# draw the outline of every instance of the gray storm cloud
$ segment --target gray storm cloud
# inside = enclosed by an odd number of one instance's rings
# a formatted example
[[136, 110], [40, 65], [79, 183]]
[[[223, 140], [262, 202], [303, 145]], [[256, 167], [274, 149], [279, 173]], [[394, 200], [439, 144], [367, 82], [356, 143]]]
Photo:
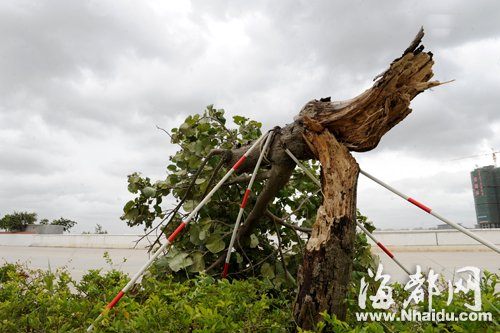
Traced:
[[[62, 216], [78, 221], [77, 232], [91, 229], [98, 222], [111, 232], [130, 232], [119, 218], [122, 206], [130, 198], [126, 191], [126, 175], [138, 170], [154, 179], [163, 178], [168, 157], [176, 150], [154, 125], [170, 128], [179, 124], [186, 115], [201, 111], [209, 103], [226, 109], [228, 117], [239, 114], [249, 116], [264, 123], [266, 128], [291, 122], [293, 117], [308, 100], [328, 96], [338, 100], [353, 97], [369, 87], [374, 76], [384, 70], [405, 48], [422, 24], [427, 32], [423, 42], [435, 55], [435, 79], [456, 81], [418, 96], [413, 103], [414, 113], [384, 137], [376, 151], [356, 155], [361, 164], [410, 191], [420, 193], [465, 225], [472, 226], [474, 215], [468, 175], [475, 163], [489, 163], [486, 158], [480, 161], [472, 159], [451, 163], [445, 161], [486, 152], [492, 147], [500, 149], [500, 118], [497, 113], [500, 63], [500, 26], [497, 21], [500, 3], [489, 1], [377, 1], [251, 1], [194, 1], [164, 2], [61, 1], [5, 1], [0, 6], [0, 196], [0, 216], [16, 210], [37, 211], [40, 217], [55, 218]], [[386, 199], [392, 206], [393, 198], [377, 194], [379, 190], [361, 181], [359, 207], [381, 228], [420, 226], [419, 218], [407, 214], [405, 208], [386, 209]]]

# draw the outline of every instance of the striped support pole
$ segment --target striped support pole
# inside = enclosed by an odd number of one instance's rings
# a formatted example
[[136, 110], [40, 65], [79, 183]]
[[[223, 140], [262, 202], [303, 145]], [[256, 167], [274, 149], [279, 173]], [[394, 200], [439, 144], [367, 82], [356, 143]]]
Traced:
[[376, 239], [374, 235], [367, 230], [360, 222], [356, 221], [357, 225], [368, 237], [372, 239], [373, 242], [384, 252], [402, 269], [409, 275], [411, 275], [411, 272], [396, 258], [394, 254], [387, 249], [381, 242]]
[[[386, 248], [381, 242], [376, 239], [374, 235], [367, 230], [360, 222], [356, 221], [357, 225], [368, 237], [372, 239], [375, 244], [385, 253], [401, 268], [409, 275], [411, 275], [410, 271], [405, 267], [401, 263], [395, 256], [395, 255]], [[321, 186], [320, 181], [313, 175], [305, 167], [288, 149], [285, 149], [286, 152], [294, 161], [309, 177], [314, 182], [319, 186]]]
[[309, 178], [319, 186], [321, 187], [321, 184], [317, 177], [312, 174], [311, 173], [293, 154], [288, 148], [285, 148], [285, 151], [292, 159], [306, 174]]
[[385, 183], [362, 170], [360, 170], [360, 173], [385, 188], [407, 201], [433, 216], [465, 234], [500, 254], [500, 250], [497, 246], [490, 242], [481, 238], [458, 224], [451, 221], [434, 212], [432, 209], [412, 198], [400, 192], [394, 188]]
[[168, 238], [167, 240], [152, 256], [131, 279], [127, 284], [105, 308], [101, 314], [96, 319], [87, 329], [87, 333], [93, 330], [94, 324], [110, 311], [120, 300], [142, 275], [161, 253], [167, 249], [178, 235], [197, 213], [210, 199], [213, 195], [226, 181], [234, 172], [237, 168], [243, 164], [248, 155], [270, 134], [266, 133], [254, 142], [244, 155], [240, 158], [226, 174], [214, 187], [207, 195], [195, 208], [188, 216], [176, 229]]
[[267, 138], [257, 161], [250, 180], [247, 187], [243, 197], [239, 211], [237, 217], [230, 242], [227, 252], [222, 275], [221, 274], [222, 278], [226, 278], [228, 274], [229, 269], [229, 265], [231, 254], [232, 248], [233, 250], [234, 243], [241, 220], [248, 198], [251, 192], [252, 187], [261, 164], [263, 158], [267, 150], [271, 140], [273, 134], [269, 134]]

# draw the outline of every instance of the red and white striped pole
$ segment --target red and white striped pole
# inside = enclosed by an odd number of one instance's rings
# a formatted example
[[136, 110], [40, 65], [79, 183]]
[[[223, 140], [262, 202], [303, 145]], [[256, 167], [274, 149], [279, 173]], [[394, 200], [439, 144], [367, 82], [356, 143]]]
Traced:
[[[401, 263], [395, 256], [395, 255], [386, 248], [381, 242], [376, 239], [374, 235], [367, 230], [360, 222], [356, 221], [357, 225], [368, 237], [372, 239], [375, 244], [384, 252], [400, 267], [409, 275], [411, 275], [410, 271], [405, 267]], [[285, 149], [286, 152], [294, 161], [306, 174], [309, 178], [319, 186], [321, 186], [320, 181], [313, 175], [305, 167], [288, 149]]]
[[254, 142], [244, 155], [240, 158], [226, 174], [214, 187], [207, 195], [195, 208], [167, 239], [167, 240], [151, 257], [131, 279], [127, 284], [114, 298], [105, 308], [92, 324], [87, 328], [87, 332], [93, 331], [94, 324], [110, 311], [120, 300], [135, 283], [149, 266], [154, 262], [159, 255], [171, 245], [177, 236], [192, 219], [197, 213], [210, 199], [213, 195], [225, 182], [234, 172], [238, 167], [242, 165], [245, 160], [254, 149], [261, 143], [263, 139], [267, 137], [270, 133], [266, 133]]
[[317, 177], [312, 174], [293, 154], [288, 148], [285, 148], [285, 151], [300, 168], [304, 171], [307, 176], [321, 188], [321, 184]]
[[356, 221], [358, 227], [370, 238], [371, 238], [374, 243], [384, 252], [401, 268], [409, 275], [411, 275], [410, 271], [404, 266], [402, 264], [395, 256], [395, 255], [386, 248], [381, 242], [376, 239], [374, 235], [367, 230], [360, 222]]
[[226, 278], [228, 274], [230, 258], [234, 243], [241, 220], [247, 201], [251, 192], [252, 187], [261, 164], [263, 158], [267, 150], [272, 138], [272, 134], [269, 134], [265, 142], [255, 166], [254, 170], [243, 197], [241, 204], [232, 234], [229, 246], [227, 252], [223, 271], [222, 278]]
[[400, 192], [394, 188], [362, 170], [360, 170], [360, 173], [375, 182], [397, 195], [407, 201], [433, 216], [465, 234], [500, 254], [500, 250], [497, 246], [490, 242], [481, 238], [458, 224], [451, 221], [434, 212], [431, 208], [428, 207], [414, 199]]

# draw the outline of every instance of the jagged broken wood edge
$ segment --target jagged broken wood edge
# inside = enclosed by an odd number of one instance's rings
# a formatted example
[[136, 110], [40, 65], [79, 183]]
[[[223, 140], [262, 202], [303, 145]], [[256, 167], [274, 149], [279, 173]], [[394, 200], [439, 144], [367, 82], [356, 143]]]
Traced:
[[362, 152], [374, 149], [378, 144], [383, 135], [406, 117], [412, 111], [409, 106], [412, 99], [425, 90], [444, 84], [438, 81], [429, 81], [433, 76], [432, 67], [434, 63], [432, 52], [423, 52], [422, 38], [425, 32], [421, 29], [408, 48], [404, 51], [402, 56], [394, 60], [386, 71], [377, 77], [373, 86], [361, 94], [349, 100], [333, 102], [328, 99], [314, 100], [307, 103], [294, 120], [302, 122], [309, 117], [309, 125], [314, 122], [330, 130], [335, 137], [351, 151]]
[[[284, 151], [286, 146], [299, 160], [318, 159], [304, 137], [305, 131], [313, 131], [318, 132], [326, 128], [334, 135], [336, 139], [350, 151], [362, 152], [374, 149], [378, 144], [383, 135], [406, 117], [412, 111], [409, 107], [411, 100], [425, 90], [444, 84], [438, 81], [429, 81], [433, 76], [432, 67], [434, 63], [431, 52], [424, 52], [422, 41], [424, 33], [422, 28], [400, 58], [393, 60], [389, 67], [375, 82], [372, 87], [356, 97], [346, 101], [332, 102], [330, 98], [310, 101], [304, 107], [295, 118], [293, 123], [287, 125], [278, 131], [267, 155], [269, 162], [263, 163], [264, 167], [271, 167], [268, 180], [262, 191], [257, 198], [252, 210], [238, 232], [238, 238], [248, 237], [263, 215], [269, 204], [282, 187], [288, 182], [294, 168], [295, 164]], [[261, 149], [256, 149], [246, 160], [245, 164], [239, 169], [237, 173], [250, 171], [254, 166]], [[226, 165], [231, 166], [246, 152], [249, 146], [243, 146], [232, 150]]]

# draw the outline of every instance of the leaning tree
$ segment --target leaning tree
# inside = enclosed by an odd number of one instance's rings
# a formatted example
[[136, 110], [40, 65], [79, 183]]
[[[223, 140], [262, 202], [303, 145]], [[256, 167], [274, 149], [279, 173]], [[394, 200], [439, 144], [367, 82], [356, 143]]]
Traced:
[[[258, 262], [262, 262], [276, 254], [275, 247], [263, 240], [263, 234], [271, 229], [268, 224], [277, 222], [298, 231], [309, 231], [309, 229], [284, 222], [277, 214], [287, 214], [297, 191], [313, 192], [311, 189], [303, 189], [294, 174], [295, 164], [285, 150], [289, 150], [299, 159], [305, 161], [320, 161], [322, 198], [313, 207], [318, 209], [314, 217], [309, 216], [297, 207], [294, 216], [310, 222], [312, 229], [303, 250], [302, 263], [296, 271], [298, 292], [293, 311], [296, 323], [304, 329], [311, 329], [321, 318], [320, 312], [326, 311], [342, 319], [347, 315], [345, 301], [352, 272], [355, 247], [356, 211], [356, 192], [359, 167], [350, 152], [366, 152], [375, 148], [384, 134], [401, 121], [411, 112], [409, 105], [413, 98], [427, 89], [440, 85], [439, 81], [431, 81], [433, 61], [431, 52], [425, 52], [421, 41], [424, 34], [421, 29], [402, 56], [394, 60], [386, 71], [376, 77], [372, 87], [354, 98], [338, 102], [325, 98], [308, 102], [289, 125], [274, 128], [274, 135], [257, 179], [266, 181], [257, 190], [249, 212], [237, 234], [237, 247], [242, 255], [237, 256], [240, 272], [253, 270], [255, 264], [251, 259], [267, 248], [271, 254]], [[188, 117], [186, 122], [170, 133], [173, 142], [181, 145], [182, 154], [173, 155], [169, 169], [172, 173], [167, 180], [153, 183], [137, 174], [129, 175], [129, 190], [140, 195], [126, 204], [123, 218], [130, 225], [144, 224], [148, 229], [158, 216], [169, 221], [179, 219], [183, 208], [187, 211], [208, 192], [219, 170], [233, 166], [246, 151], [259, 131], [259, 126], [242, 117], [235, 117], [235, 123], [241, 127], [239, 133], [228, 129], [219, 111], [210, 107], [204, 117]], [[187, 267], [194, 271], [221, 269], [224, 255], [220, 255], [224, 249], [229, 233], [222, 228], [231, 223], [225, 216], [234, 216], [237, 205], [229, 200], [225, 202], [230, 191], [242, 194], [242, 186], [230, 187], [248, 179], [246, 173], [253, 170], [261, 149], [255, 149], [238, 171], [238, 175], [230, 179], [223, 193], [209, 203], [210, 209], [200, 211], [199, 222], [190, 226], [186, 238], [197, 248], [193, 253], [182, 252], [182, 246], [175, 249], [166, 260], [172, 271]], [[167, 212], [161, 209], [162, 197], [172, 193], [179, 199], [179, 205]], [[289, 278], [285, 256], [282, 252], [281, 270]], [[212, 175], [200, 177], [203, 169], [209, 169]], [[276, 229], [278, 240], [283, 240], [284, 234]], [[283, 199], [283, 193], [289, 193], [289, 199]], [[216, 133], [220, 134], [219, 141], [214, 139]], [[210, 159], [214, 156], [218, 156], [217, 162]], [[290, 188], [292, 179], [297, 182]], [[208, 155], [203, 161], [198, 157]], [[173, 229], [169, 224], [165, 231]]]

